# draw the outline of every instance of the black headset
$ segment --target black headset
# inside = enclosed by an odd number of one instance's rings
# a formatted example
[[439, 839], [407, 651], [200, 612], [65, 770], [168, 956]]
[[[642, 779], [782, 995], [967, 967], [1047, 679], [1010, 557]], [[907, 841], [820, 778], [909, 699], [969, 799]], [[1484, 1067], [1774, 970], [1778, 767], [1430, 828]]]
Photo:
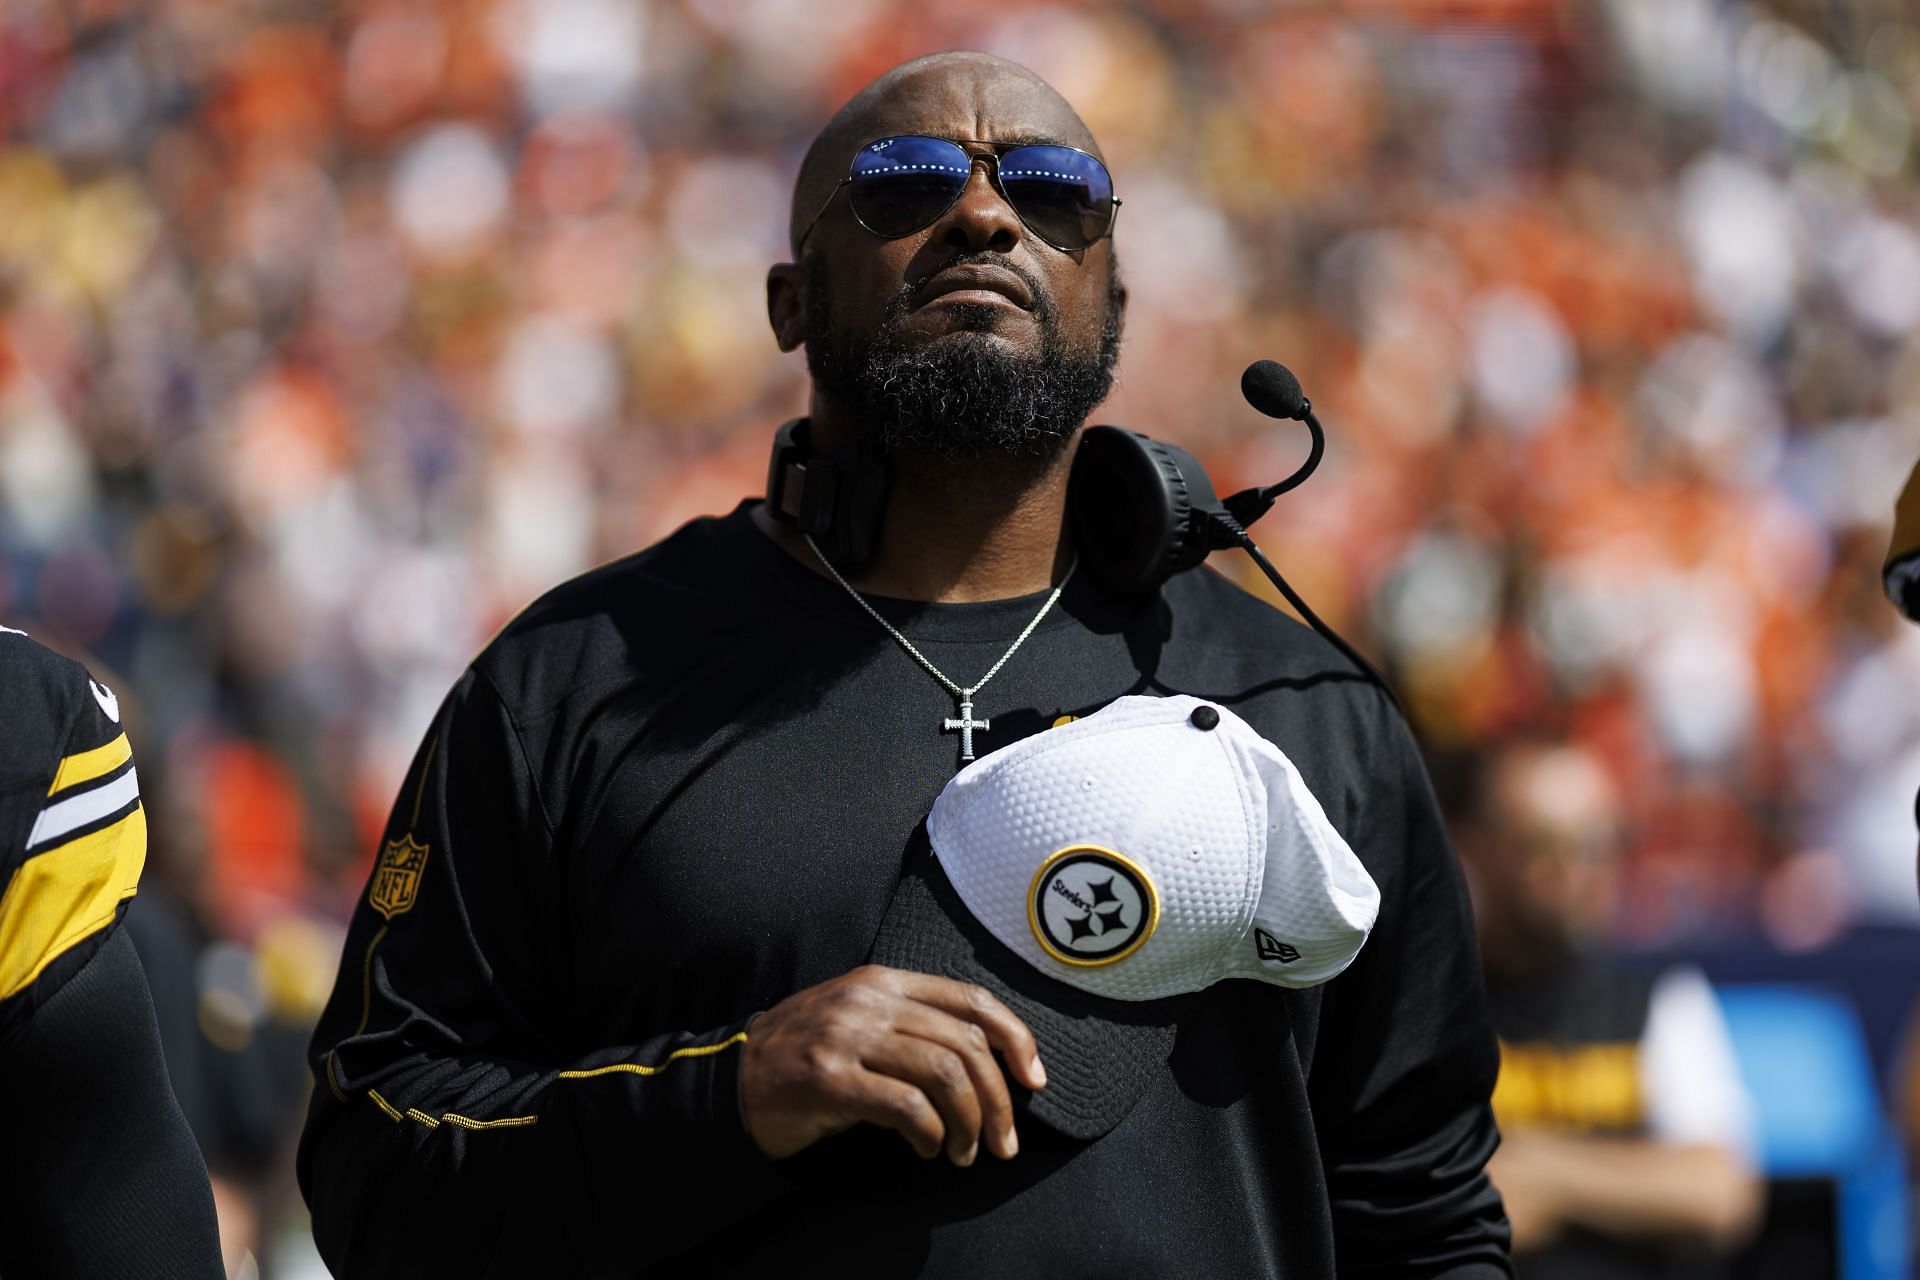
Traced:
[[[1208, 515], [1224, 511], [1203, 468], [1186, 450], [1126, 429], [1101, 424], [1083, 432], [1069, 479], [1068, 518], [1070, 534], [1084, 571], [1116, 595], [1133, 599], [1150, 593], [1172, 575], [1197, 565], [1212, 548]], [[862, 442], [821, 454], [813, 450], [808, 420], [798, 418], [779, 427], [770, 464], [767, 491], [770, 509], [778, 516], [812, 537], [832, 564], [845, 575], [858, 577], [875, 554], [891, 477], [886, 455]]]
[[847, 444], [827, 454], [813, 449], [808, 419], [789, 420], [778, 429], [769, 465], [766, 498], [771, 513], [812, 537], [830, 563], [842, 573], [857, 577], [864, 570], [877, 547], [889, 487], [890, 467], [882, 450], [864, 441]]
[[[1305, 421], [1313, 439], [1308, 459], [1282, 482], [1219, 498], [1204, 468], [1187, 450], [1124, 428], [1099, 424], [1083, 431], [1069, 478], [1066, 521], [1082, 570], [1114, 595], [1135, 600], [1151, 594], [1173, 575], [1198, 566], [1212, 550], [1239, 547], [1247, 552], [1299, 614], [1392, 697], [1389, 687], [1369, 663], [1306, 605], [1247, 534], [1246, 527], [1270, 509], [1275, 498], [1304, 482], [1324, 458], [1324, 432], [1291, 371], [1264, 359], [1246, 369], [1241, 388], [1249, 403], [1268, 416]], [[883, 452], [863, 441], [825, 454], [812, 451], [806, 419], [796, 419], [779, 428], [770, 463], [766, 497], [773, 514], [812, 536], [834, 567], [848, 577], [858, 576], [872, 559], [885, 509], [890, 470]]]

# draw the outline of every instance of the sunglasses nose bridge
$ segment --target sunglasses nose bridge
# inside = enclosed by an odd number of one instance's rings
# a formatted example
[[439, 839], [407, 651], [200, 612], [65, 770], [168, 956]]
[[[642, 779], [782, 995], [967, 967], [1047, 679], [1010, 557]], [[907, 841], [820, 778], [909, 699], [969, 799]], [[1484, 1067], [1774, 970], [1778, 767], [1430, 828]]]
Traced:
[[[999, 155], [991, 150], [966, 152], [970, 165], [967, 180], [939, 221], [947, 221], [966, 216], [976, 229], [968, 231], [956, 225], [952, 230], [962, 230], [967, 242], [991, 243], [1003, 235], [1016, 240], [1028, 229], [1000, 180]], [[978, 210], [975, 189], [975, 177], [983, 163], [986, 167], [985, 184], [991, 195], [986, 207], [994, 212], [990, 215]]]

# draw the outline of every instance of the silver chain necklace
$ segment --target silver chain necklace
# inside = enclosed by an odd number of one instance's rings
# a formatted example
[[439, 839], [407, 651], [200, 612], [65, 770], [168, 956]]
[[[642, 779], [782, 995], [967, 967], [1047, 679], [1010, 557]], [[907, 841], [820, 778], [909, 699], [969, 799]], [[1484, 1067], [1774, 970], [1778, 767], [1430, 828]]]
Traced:
[[980, 679], [971, 686], [963, 688], [945, 674], [904, 635], [891, 624], [845, 579], [820, 550], [810, 535], [803, 533], [807, 544], [837, 583], [920, 665], [950, 691], [957, 701], [958, 718], [945, 718], [941, 724], [941, 732], [959, 732], [961, 748], [960, 758], [963, 763], [974, 761], [973, 732], [990, 728], [990, 720], [973, 718], [973, 696], [991, 680], [1029, 637], [1057, 601], [1077, 567], [1077, 557], [1037, 612], [1012, 644]]

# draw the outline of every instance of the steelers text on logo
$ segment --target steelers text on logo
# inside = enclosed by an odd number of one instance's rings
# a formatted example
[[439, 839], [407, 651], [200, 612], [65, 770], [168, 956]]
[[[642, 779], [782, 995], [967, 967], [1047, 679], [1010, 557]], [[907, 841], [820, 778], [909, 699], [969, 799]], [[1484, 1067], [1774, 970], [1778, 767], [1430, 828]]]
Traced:
[[1157, 923], [1159, 901], [1151, 879], [1142, 867], [1118, 852], [1096, 845], [1069, 845], [1048, 856], [1034, 876], [1028, 902], [1030, 927], [1042, 947], [1057, 960], [1080, 967], [1113, 964], [1134, 953], [1149, 939]]

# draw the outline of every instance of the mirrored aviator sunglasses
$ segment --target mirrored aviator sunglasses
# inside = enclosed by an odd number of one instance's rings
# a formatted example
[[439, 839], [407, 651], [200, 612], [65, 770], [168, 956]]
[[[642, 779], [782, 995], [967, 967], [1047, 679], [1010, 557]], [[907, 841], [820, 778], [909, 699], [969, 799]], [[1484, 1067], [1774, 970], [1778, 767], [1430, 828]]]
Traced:
[[[1025, 225], [1038, 238], [1064, 253], [1085, 249], [1111, 233], [1121, 200], [1113, 194], [1112, 179], [1103, 162], [1087, 152], [1057, 144], [976, 144], [996, 147], [992, 153], [970, 154], [959, 141], [916, 135], [899, 135], [868, 142], [855, 155], [849, 175], [835, 188], [848, 187], [851, 210], [862, 227], [884, 238], [899, 238], [931, 226], [961, 197], [976, 163], [987, 162], [991, 180]], [[819, 214], [799, 239], [804, 242]]]

